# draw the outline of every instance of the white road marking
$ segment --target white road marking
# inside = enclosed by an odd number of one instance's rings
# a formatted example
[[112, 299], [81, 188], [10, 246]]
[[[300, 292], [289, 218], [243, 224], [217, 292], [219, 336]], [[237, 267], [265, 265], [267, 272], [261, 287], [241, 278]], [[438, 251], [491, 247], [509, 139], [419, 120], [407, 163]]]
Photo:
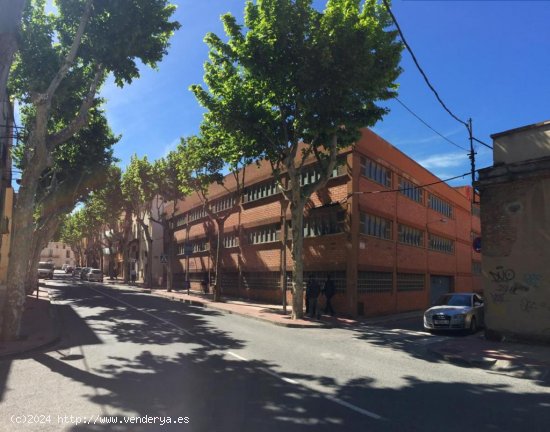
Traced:
[[[100, 294], [112, 299], [142, 313], [143, 313], [153, 318], [171, 326], [191, 336], [195, 336], [193, 333], [178, 325], [170, 321], [157, 316], [153, 314], [138, 308], [124, 301], [91, 287], [87, 287], [90, 289]], [[213, 343], [207, 342], [211, 345]]]
[[379, 415], [372, 412], [364, 409], [335, 397], [334, 397], [330, 395], [325, 395], [326, 398], [336, 403], [346, 407], [352, 410], [362, 414], [378, 420], [382, 420], [384, 418]]
[[230, 351], [227, 351], [227, 355], [228, 354], [240, 360], [244, 361], [248, 361], [247, 359], [241, 356]]
[[[305, 384], [299, 382], [289, 378], [287, 378], [266, 368], [260, 368], [260, 370], [276, 378], [288, 383], [306, 388], [321, 393], [324, 397], [333, 402], [366, 416], [379, 420], [383, 419], [383, 417], [377, 414], [330, 395], [311, 388]], [[194, 334], [172, 322], [159, 317], [153, 314], [138, 308], [124, 301], [91, 287], [87, 287], [90, 289], [113, 300], [125, 305], [133, 309], [143, 313], [151, 317], [182, 331], [189, 335], [194, 336]], [[230, 351], [227, 351], [228, 354], [242, 361], [251, 361], [243, 357]], [[204, 339], [200, 339], [204, 342], [215, 347], [216, 345]]]

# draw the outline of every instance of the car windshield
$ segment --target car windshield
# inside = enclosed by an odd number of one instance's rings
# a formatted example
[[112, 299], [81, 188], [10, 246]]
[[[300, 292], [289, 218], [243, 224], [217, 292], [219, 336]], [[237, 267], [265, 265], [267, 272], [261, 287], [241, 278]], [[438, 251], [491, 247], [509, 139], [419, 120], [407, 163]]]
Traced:
[[101, 270], [91, 270], [91, 273], [96, 274], [101, 274]]
[[459, 306], [471, 306], [471, 296], [467, 295], [446, 295], [441, 297], [440, 298], [436, 305]]
[[49, 263], [39, 263], [38, 268], [41, 269], [49, 269], [53, 268], [53, 264]]

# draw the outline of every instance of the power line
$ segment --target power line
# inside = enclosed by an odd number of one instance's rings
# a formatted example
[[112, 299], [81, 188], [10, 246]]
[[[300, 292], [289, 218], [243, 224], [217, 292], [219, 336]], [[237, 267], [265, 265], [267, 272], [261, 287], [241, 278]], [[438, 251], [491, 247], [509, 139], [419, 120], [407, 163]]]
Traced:
[[421, 122], [427, 127], [441, 137], [451, 144], [463, 150], [468, 151], [470, 151], [469, 150], [455, 143], [446, 137], [436, 130], [425, 121], [399, 99], [399, 98], [395, 97], [396, 100], [408, 111]]
[[473, 140], [492, 150], [493, 150], [493, 147], [474, 137], [472, 137]]
[[429, 80], [427, 76], [419, 64], [419, 63], [411, 48], [407, 42], [401, 29], [387, 1], [388, 0], [383, 0], [384, 5], [391, 17], [393, 22], [397, 29], [401, 39], [403, 43], [409, 52], [417, 68], [423, 77], [426, 83], [444, 109], [456, 120], [468, 128], [468, 123], [462, 120], [453, 113], [445, 104], [442, 100], [438, 93], [432, 85]]

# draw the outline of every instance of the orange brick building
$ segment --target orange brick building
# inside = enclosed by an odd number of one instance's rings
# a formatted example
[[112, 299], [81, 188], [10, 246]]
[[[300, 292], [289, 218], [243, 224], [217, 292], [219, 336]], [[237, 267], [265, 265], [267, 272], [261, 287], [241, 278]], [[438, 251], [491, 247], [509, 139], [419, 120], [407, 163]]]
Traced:
[[[479, 208], [472, 204], [471, 187], [452, 188], [444, 183], [437, 183], [439, 179], [368, 129], [363, 129], [361, 139], [352, 147], [340, 153], [339, 163], [326, 187], [312, 196], [306, 208], [304, 223], [304, 249], [305, 279], [311, 275], [323, 282], [329, 272], [338, 290], [333, 302], [337, 312], [347, 315], [378, 315], [425, 308], [442, 293], [450, 291], [481, 291], [481, 256], [472, 249], [472, 238], [480, 234]], [[221, 282], [222, 295], [278, 303], [282, 301], [283, 286], [289, 285], [292, 268], [289, 233], [285, 252], [282, 229], [285, 219], [289, 227], [290, 213], [283, 214], [283, 195], [277, 191], [269, 164], [246, 167], [246, 189], [240, 205], [225, 223], [224, 249], [221, 261], [224, 270]], [[216, 238], [213, 224], [205, 213], [198, 197], [192, 196], [178, 204], [178, 214], [174, 221], [177, 256], [175, 264], [175, 285], [181, 288], [187, 271], [192, 289], [199, 289], [201, 280], [213, 276], [211, 253], [215, 251]], [[228, 207], [234, 198], [226, 191], [235, 187], [229, 176], [225, 188], [214, 184], [209, 192], [212, 202], [221, 210]], [[302, 177], [304, 184], [315, 179], [315, 167], [312, 163]], [[291, 294], [288, 289], [286, 293], [289, 303]], [[282, 276], [287, 271], [287, 284]], [[283, 258], [286, 252], [286, 270]]]

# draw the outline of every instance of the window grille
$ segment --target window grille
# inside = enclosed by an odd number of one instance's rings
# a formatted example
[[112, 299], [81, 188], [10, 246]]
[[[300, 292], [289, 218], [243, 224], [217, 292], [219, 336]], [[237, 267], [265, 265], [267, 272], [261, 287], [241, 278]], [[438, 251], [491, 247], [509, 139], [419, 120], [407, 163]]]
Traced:
[[424, 290], [425, 284], [425, 274], [401, 273], [397, 273], [397, 291], [420, 291]]
[[206, 211], [205, 211], [203, 206], [201, 205], [200, 207], [188, 213], [188, 222], [192, 222], [203, 218], [206, 217]]
[[229, 196], [219, 199], [214, 202], [211, 207], [213, 212], [216, 213], [233, 208], [236, 203], [236, 199], [235, 195], [229, 195]]
[[340, 210], [338, 211], [334, 211], [321, 215], [311, 216], [304, 219], [304, 237], [312, 237], [331, 234], [339, 233], [344, 231], [345, 211]]
[[482, 273], [482, 266], [481, 262], [477, 261], [472, 261], [472, 274], [475, 275], [481, 275]]
[[423, 190], [412, 182], [403, 178], [400, 178], [399, 185], [399, 190], [401, 194], [419, 203], [423, 203]]
[[449, 253], [454, 253], [454, 242], [453, 240], [438, 236], [433, 234], [429, 234], [429, 249], [440, 252]]
[[228, 234], [223, 237], [223, 242], [224, 248], [228, 248], [237, 247], [239, 246], [238, 235], [235, 233], [231, 234]]
[[362, 271], [358, 271], [358, 292], [363, 293], [378, 293], [391, 292], [393, 288], [393, 273], [388, 272]]
[[364, 234], [385, 239], [392, 239], [392, 221], [381, 217], [375, 216], [365, 213], [360, 213], [360, 232]]
[[253, 290], [280, 290], [280, 272], [243, 272], [242, 276], [243, 284], [243, 288]]
[[400, 224], [398, 226], [398, 239], [400, 243], [421, 247], [423, 246], [424, 232], [415, 228], [406, 225]]
[[386, 187], [391, 188], [391, 171], [387, 168], [376, 162], [366, 157], [361, 157], [361, 171], [362, 175]]
[[279, 241], [280, 237], [280, 225], [269, 225], [249, 230], [247, 234], [248, 242], [250, 244], [259, 244]]
[[244, 195], [244, 202], [249, 202], [257, 200], [273, 195], [277, 194], [279, 191], [275, 180], [274, 180], [257, 184], [248, 187]]
[[429, 198], [428, 207], [440, 213], [449, 218], [453, 218], [453, 208], [451, 204], [432, 194], [429, 194]]

